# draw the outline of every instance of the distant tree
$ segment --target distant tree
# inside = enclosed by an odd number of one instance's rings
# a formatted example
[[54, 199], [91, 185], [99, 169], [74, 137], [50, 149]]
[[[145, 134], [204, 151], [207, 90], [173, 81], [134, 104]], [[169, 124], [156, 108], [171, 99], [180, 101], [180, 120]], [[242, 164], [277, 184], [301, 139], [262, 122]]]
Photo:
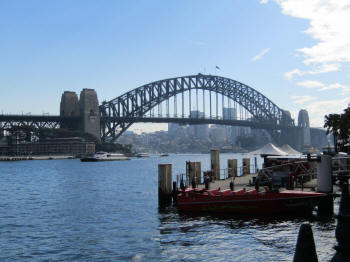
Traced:
[[131, 153], [132, 149], [132, 145], [130, 144], [124, 145], [117, 143], [98, 143], [100, 144], [96, 144], [96, 151], [116, 152], [126, 153], [127, 154]]
[[327, 132], [325, 133], [329, 134], [332, 133], [334, 140], [335, 152], [338, 152], [338, 147], [337, 147], [339, 135], [340, 133], [341, 115], [337, 114], [330, 114], [325, 116], [325, 122], [324, 127], [327, 128]]
[[341, 140], [342, 138], [343, 144], [345, 144], [349, 142], [350, 134], [350, 107], [349, 107], [345, 109], [343, 114], [341, 114], [340, 125], [340, 132], [339, 136]]

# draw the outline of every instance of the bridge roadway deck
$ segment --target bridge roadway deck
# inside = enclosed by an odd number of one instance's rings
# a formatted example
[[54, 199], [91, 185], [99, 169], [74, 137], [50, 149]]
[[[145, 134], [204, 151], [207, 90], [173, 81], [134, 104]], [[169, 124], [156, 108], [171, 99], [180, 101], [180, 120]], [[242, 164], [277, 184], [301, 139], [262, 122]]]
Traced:
[[8, 115], [0, 114], [0, 121], [47, 121], [58, 122], [64, 120], [78, 120], [81, 118], [78, 116], [69, 116], [49, 115]]

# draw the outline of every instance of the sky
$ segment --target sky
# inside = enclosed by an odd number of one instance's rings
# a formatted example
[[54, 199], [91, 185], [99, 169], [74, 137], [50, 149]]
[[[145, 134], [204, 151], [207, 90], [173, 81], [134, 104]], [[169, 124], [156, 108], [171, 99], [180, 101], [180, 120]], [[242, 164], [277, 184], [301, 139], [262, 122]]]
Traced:
[[[261, 92], [281, 108], [289, 111], [296, 120], [300, 109], [308, 109], [311, 127], [321, 127], [324, 123], [324, 115], [332, 113], [340, 113], [350, 104], [350, 0], [220, 0], [179, 0], [175, 1], [153, 0], [100, 0], [51, 0], [0, 0], [0, 114], [59, 114], [59, 106], [62, 93], [67, 90], [79, 93], [84, 88], [92, 88], [96, 90], [100, 101], [113, 99], [132, 89], [157, 80], [200, 73], [220, 75], [243, 83]], [[164, 125], [139, 125], [133, 128], [146, 131], [164, 128]]]

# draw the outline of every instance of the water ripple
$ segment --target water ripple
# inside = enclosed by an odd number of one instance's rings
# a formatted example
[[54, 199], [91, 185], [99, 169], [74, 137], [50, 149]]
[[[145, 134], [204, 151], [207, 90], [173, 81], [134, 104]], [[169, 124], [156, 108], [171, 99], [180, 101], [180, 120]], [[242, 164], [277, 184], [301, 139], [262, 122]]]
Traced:
[[[210, 167], [209, 155], [172, 155], [166, 159], [153, 157], [122, 162], [98, 163], [82, 163], [77, 160], [0, 162], [0, 169], [0, 261], [199, 261], [292, 261], [295, 243], [300, 224], [308, 220], [313, 226], [319, 261], [328, 261], [333, 255], [335, 220], [319, 221], [313, 218], [301, 219], [288, 218], [263, 220], [242, 217], [202, 215], [198, 216], [179, 214], [173, 207], [158, 212], [157, 199], [157, 165], [165, 162], [173, 164], [174, 174], [185, 173], [185, 160], [202, 161], [202, 171]], [[243, 155], [224, 155], [222, 157], [222, 166], [227, 165], [227, 158], [242, 158]]]

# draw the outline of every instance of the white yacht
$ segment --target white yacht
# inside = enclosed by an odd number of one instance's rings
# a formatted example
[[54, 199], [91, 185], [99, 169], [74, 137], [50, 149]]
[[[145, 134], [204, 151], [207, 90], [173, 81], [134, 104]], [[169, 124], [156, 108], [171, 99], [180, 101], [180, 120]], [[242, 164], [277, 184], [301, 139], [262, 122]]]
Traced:
[[136, 156], [137, 157], [141, 158], [142, 157], [149, 157], [149, 154], [147, 153], [137, 153]]
[[118, 153], [97, 152], [96, 152], [93, 156], [89, 157], [84, 157], [80, 159], [83, 162], [88, 162], [107, 161], [115, 161], [126, 160], [130, 160], [130, 158], [126, 157], [124, 154]]

